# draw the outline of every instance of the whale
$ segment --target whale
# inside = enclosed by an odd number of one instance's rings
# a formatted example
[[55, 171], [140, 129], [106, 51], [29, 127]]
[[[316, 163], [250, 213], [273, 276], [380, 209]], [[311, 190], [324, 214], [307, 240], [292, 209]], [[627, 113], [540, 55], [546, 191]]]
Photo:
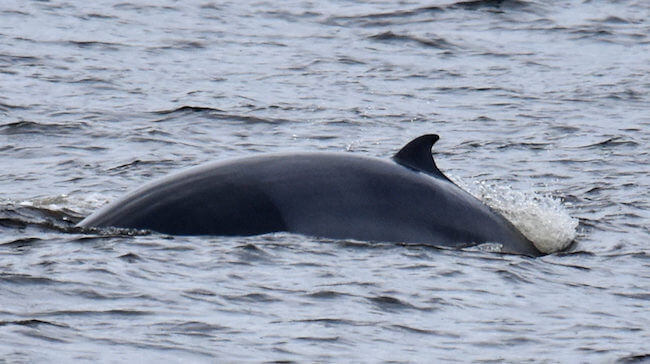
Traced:
[[349, 239], [363, 241], [429, 245], [440, 247], [463, 248], [489, 243], [499, 244], [500, 252], [536, 257], [544, 255], [507, 219], [459, 187], [439, 170], [433, 158], [432, 148], [439, 139], [438, 134], [426, 134], [412, 140], [389, 159], [370, 157], [348, 152], [312, 152], [263, 154], [216, 161], [173, 174], [136, 189], [93, 213], [77, 224], [81, 228], [119, 228], [145, 230], [171, 235], [198, 235], [247, 236], [279, 232], [286, 232], [331, 239]]

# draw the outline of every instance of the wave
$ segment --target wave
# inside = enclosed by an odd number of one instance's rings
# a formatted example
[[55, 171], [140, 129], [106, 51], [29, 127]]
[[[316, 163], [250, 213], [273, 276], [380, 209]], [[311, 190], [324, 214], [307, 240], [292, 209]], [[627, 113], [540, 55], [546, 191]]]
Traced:
[[425, 38], [418, 37], [406, 34], [397, 34], [390, 31], [385, 32], [370, 36], [369, 39], [381, 41], [390, 41], [413, 42], [425, 46], [440, 49], [449, 49], [455, 47], [453, 44], [442, 38], [429, 39]]
[[3, 124], [0, 124], [0, 135], [32, 134], [42, 134], [46, 135], [59, 134], [77, 134], [81, 128], [88, 126], [84, 122], [62, 123], [41, 123], [33, 121], [22, 120], [20, 121], [11, 122]]
[[[50, 232], [62, 232], [67, 233], [76, 231], [75, 224], [82, 219], [82, 216], [73, 211], [64, 208], [60, 209], [54, 209], [43, 206], [39, 207], [28, 204], [19, 205], [9, 204], [0, 206], [0, 227], [4, 227], [23, 230], [27, 228], [35, 228], [41, 231]], [[29, 243], [33, 241], [21, 239], [11, 241], [8, 243]]]
[[488, 10], [492, 12], [503, 12], [517, 10], [524, 10], [529, 11], [536, 10], [532, 2], [517, 0], [471, 0], [469, 1], [460, 1], [445, 5], [435, 6], [428, 6], [411, 9], [402, 9], [378, 13], [342, 16], [333, 16], [326, 19], [325, 24], [327, 25], [344, 26], [357, 25], [365, 27], [393, 25], [394, 24], [406, 22], [412, 22], [416, 19], [420, 21], [434, 21], [437, 16], [449, 11], [471, 11]]
[[292, 120], [277, 118], [265, 118], [254, 116], [228, 113], [218, 108], [198, 106], [188, 106], [186, 105], [173, 109], [154, 111], [151, 114], [160, 115], [165, 115], [165, 118], [156, 120], [156, 122], [163, 122], [180, 117], [194, 114], [199, 115], [208, 119], [229, 121], [242, 122], [246, 124], [256, 124], [260, 123], [265, 124], [279, 124], [291, 122]]

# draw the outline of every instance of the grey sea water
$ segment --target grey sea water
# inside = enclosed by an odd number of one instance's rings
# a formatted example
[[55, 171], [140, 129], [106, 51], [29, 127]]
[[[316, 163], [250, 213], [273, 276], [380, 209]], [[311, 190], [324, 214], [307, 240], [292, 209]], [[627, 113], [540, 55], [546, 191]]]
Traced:
[[[640, 362], [650, 359], [650, 173], [650, 4], [646, 1], [356, 1], [216, 2], [212, 1], [1, 1], [0, 12], [0, 362], [126, 361], [205, 362], [273, 361], [410, 362]], [[475, 249], [460, 251], [417, 246], [326, 240], [282, 233], [242, 238], [163, 236], [80, 231], [73, 224], [126, 191], [156, 178], [205, 162], [263, 152], [328, 150], [388, 158], [413, 136], [438, 132], [435, 156], [438, 166], [535, 232], [553, 242], [558, 231], [577, 235], [570, 249], [535, 259]]]

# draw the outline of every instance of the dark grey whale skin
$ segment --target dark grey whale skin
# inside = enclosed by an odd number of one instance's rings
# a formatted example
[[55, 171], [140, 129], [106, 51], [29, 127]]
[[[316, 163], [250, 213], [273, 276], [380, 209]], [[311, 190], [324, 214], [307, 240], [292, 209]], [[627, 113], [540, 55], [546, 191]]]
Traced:
[[426, 244], [438, 246], [463, 247], [488, 242], [501, 243], [503, 252], [540, 257], [541, 252], [508, 221], [480, 201], [458, 187], [437, 169], [430, 150], [439, 137], [433, 133], [412, 140], [391, 159], [386, 160], [347, 153], [315, 153], [269, 154], [216, 162], [193, 168], [157, 181], [134, 191], [80, 221], [79, 227], [113, 227], [143, 229], [174, 235], [254, 235], [282, 231], [338, 239]]

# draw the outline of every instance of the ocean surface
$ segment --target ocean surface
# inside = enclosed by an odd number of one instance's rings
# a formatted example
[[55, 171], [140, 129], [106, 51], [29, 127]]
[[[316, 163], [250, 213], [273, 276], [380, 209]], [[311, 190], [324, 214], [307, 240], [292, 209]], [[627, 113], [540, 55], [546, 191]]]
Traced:
[[[528, 362], [641, 362], [650, 360], [650, 6], [648, 0], [452, 1], [171, 1], [46, 1], [6, 0], [0, 1], [0, 362]], [[442, 136], [433, 151], [438, 167], [555, 252], [540, 258], [501, 254], [488, 247], [458, 250], [412, 245], [331, 240], [281, 233], [250, 237], [174, 237], [144, 232], [84, 231], [74, 226], [85, 216], [132, 189], [163, 176], [201, 163], [264, 152], [333, 151], [388, 158], [410, 139], [429, 132]]]

